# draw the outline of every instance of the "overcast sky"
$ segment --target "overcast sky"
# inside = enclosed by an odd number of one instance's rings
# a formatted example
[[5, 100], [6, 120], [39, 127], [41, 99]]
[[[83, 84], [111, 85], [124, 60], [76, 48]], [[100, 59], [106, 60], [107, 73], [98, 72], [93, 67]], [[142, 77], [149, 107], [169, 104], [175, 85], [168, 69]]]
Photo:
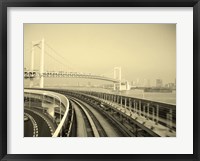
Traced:
[[[61, 57], [56, 57], [56, 53], [51, 50], [46, 44], [45, 46], [45, 50], [49, 54], [54, 56], [62, 62], [68, 65], [72, 69], [76, 71], [99, 74], [112, 74], [114, 67], [121, 67], [122, 71], [122, 78], [130, 81], [140, 79], [148, 79], [152, 81], [158, 78], [163, 79], [164, 83], [174, 82], [176, 75], [176, 24], [24, 24], [24, 66], [30, 68], [31, 41], [41, 40], [44, 36], [45, 43], [52, 47]], [[49, 55], [45, 55], [45, 69], [50, 71], [53, 61]], [[38, 47], [35, 51], [35, 64], [39, 63], [39, 58], [40, 50]], [[56, 62], [53, 68], [57, 67]], [[36, 64], [36, 68], [38, 68]]]

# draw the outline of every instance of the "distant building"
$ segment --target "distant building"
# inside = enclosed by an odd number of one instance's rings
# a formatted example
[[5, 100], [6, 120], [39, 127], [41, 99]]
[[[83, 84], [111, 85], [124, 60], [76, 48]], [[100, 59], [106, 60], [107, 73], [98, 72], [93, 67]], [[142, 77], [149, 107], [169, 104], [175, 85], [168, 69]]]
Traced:
[[121, 87], [120, 90], [130, 90], [130, 85], [128, 81], [123, 82], [121, 83]]
[[176, 89], [175, 83], [169, 83], [165, 85], [166, 88], [175, 89]]
[[162, 79], [156, 79], [156, 87], [160, 88], [161, 86], [162, 88], [163, 84]]

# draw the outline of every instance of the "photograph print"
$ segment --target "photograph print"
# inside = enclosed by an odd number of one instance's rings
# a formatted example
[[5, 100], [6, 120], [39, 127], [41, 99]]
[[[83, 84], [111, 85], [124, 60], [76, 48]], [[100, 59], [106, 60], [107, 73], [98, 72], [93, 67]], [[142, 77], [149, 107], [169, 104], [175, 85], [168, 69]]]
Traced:
[[24, 52], [24, 118], [23, 122], [24, 126], [24, 137], [176, 137], [176, 24], [136, 24], [132, 23], [104, 24], [99, 23], [93, 24], [48, 24], [27, 23], [23, 24]]

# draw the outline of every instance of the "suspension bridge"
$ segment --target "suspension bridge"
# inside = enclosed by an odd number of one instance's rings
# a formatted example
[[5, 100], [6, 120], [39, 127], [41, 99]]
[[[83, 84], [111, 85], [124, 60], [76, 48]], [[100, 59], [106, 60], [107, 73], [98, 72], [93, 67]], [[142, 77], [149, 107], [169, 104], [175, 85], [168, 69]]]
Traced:
[[[39, 86], [40, 88], [44, 88], [44, 78], [74, 78], [93, 79], [107, 81], [113, 83], [113, 86], [114, 90], [128, 90], [130, 89], [129, 82], [127, 81], [122, 81], [122, 78], [121, 67], [114, 67], [113, 73], [114, 77], [88, 73], [86, 73], [74, 71], [72, 69], [68, 64], [65, 58], [59, 54], [56, 50], [47, 43], [45, 42], [44, 37], [42, 40], [34, 41], [32, 42], [31, 49], [31, 58], [30, 69], [25, 68], [24, 73], [24, 78], [26, 79], [30, 79], [30, 87], [34, 87], [34, 79], [39, 79]], [[36, 54], [35, 49], [39, 49], [40, 56], [39, 60], [40, 58], [39, 70], [35, 69], [35, 63], [36, 65], [35, 58]], [[49, 67], [46, 70], [45, 67]]]

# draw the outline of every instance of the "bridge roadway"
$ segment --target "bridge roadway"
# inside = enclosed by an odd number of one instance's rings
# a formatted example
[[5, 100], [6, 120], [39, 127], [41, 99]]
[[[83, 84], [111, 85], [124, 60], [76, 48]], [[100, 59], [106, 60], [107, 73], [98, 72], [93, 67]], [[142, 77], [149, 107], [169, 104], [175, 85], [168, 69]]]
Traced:
[[120, 81], [121, 80], [116, 79], [103, 76], [92, 74], [83, 73], [73, 72], [59, 72], [51, 71], [47, 71], [43, 73], [39, 73], [38, 71], [24, 71], [24, 78], [26, 79], [41, 78], [41, 77], [48, 78], [79, 78], [94, 79], [107, 81], [115, 83], [119, 83]]

